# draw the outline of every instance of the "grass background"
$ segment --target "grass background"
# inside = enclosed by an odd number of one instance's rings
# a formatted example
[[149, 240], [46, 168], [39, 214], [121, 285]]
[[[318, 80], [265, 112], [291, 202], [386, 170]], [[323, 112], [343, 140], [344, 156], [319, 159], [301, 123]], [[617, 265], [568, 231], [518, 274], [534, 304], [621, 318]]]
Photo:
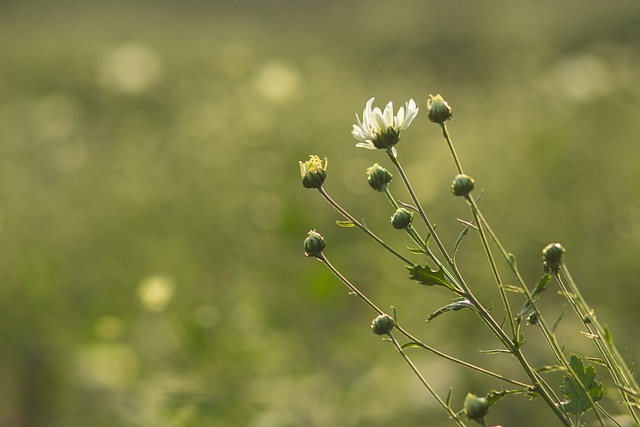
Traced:
[[[469, 218], [463, 204], [448, 193], [455, 170], [436, 127], [427, 121], [424, 106], [429, 93], [442, 93], [455, 110], [450, 130], [466, 170], [483, 190], [482, 208], [531, 283], [540, 276], [540, 249], [553, 240], [563, 242], [574, 277], [631, 360], [639, 360], [636, 336], [640, 242], [640, 121], [640, 26], [640, 5], [634, 1], [507, 2], [327, 0], [96, 2], [1, 1], [0, 7], [0, 426], [211, 426], [236, 427], [450, 425], [392, 349], [368, 331], [372, 314], [318, 263], [304, 258], [302, 243], [309, 229], [318, 229], [328, 240], [327, 256], [384, 308], [395, 304], [404, 323], [429, 344], [488, 367], [510, 369], [508, 359], [476, 352], [496, 345], [470, 313], [454, 313], [426, 325], [423, 319], [450, 298], [440, 290], [420, 288], [409, 282], [402, 266], [358, 233], [335, 227], [336, 214], [316, 195], [300, 186], [297, 162], [312, 154], [329, 157], [328, 191], [396, 248], [408, 243], [387, 225], [390, 207], [366, 185], [364, 172], [374, 161], [389, 167], [383, 153], [357, 149], [349, 133], [354, 119], [373, 95], [377, 105], [416, 99], [422, 111], [396, 148], [426, 207], [451, 247], [460, 229], [454, 218]], [[460, 407], [467, 391], [482, 394], [499, 385], [427, 355], [415, 353], [416, 362], [441, 394], [454, 385], [454, 402]], [[491, 424], [531, 426], [555, 422], [543, 404], [515, 398], [491, 409]], [[498, 301], [477, 243], [468, 238], [461, 252], [463, 269], [487, 301]], [[594, 353], [567, 316], [560, 325], [567, 343], [584, 354]], [[569, 309], [550, 291], [547, 306], [552, 318]], [[541, 364], [549, 361], [534, 349], [532, 359]], [[396, 182], [397, 197], [407, 200]]]

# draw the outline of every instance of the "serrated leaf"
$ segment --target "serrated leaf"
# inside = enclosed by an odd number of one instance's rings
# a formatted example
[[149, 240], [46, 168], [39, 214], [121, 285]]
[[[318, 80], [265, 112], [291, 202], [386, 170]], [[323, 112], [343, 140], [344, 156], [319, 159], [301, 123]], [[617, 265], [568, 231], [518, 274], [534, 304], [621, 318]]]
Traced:
[[347, 228], [355, 227], [355, 225], [352, 221], [348, 220], [336, 220], [336, 224], [339, 226]]
[[571, 376], [565, 376], [561, 390], [563, 394], [568, 400], [563, 403], [564, 411], [569, 414], [573, 414], [578, 418], [592, 407], [589, 396], [593, 402], [599, 401], [604, 396], [604, 390], [602, 384], [595, 380], [596, 374], [595, 368], [591, 365], [584, 365], [582, 358], [574, 354], [570, 354], [570, 366], [575, 373], [583, 387]]
[[430, 314], [427, 320], [429, 322], [440, 315], [446, 312], [451, 311], [456, 311], [467, 308], [473, 308], [473, 306], [468, 299], [460, 299], [440, 308], [436, 311]]
[[452, 290], [455, 290], [454, 286], [447, 281], [443, 268], [433, 271], [427, 266], [414, 265], [416, 266], [407, 266], [409, 273], [410, 279], [414, 280], [426, 286], [434, 286], [434, 285], [447, 287]]

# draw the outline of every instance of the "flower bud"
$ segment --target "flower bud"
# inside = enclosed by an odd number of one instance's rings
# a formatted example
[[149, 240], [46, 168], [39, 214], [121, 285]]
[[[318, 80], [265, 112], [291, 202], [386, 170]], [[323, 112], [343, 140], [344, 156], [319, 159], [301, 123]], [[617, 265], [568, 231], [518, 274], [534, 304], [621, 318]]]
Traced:
[[451, 190], [454, 195], [459, 196], [467, 196], [474, 188], [474, 180], [469, 176], [462, 174], [458, 174], [455, 178], [452, 184]]
[[300, 161], [299, 164], [303, 185], [305, 188], [320, 189], [326, 178], [326, 169], [328, 164], [328, 160], [325, 157], [323, 166], [321, 159], [316, 155], [310, 155], [310, 159], [304, 162]]
[[429, 119], [433, 122], [442, 125], [452, 117], [452, 109], [444, 99], [439, 94], [434, 97], [433, 95], [429, 95], [429, 98], [427, 102], [427, 114]]
[[554, 243], [546, 246], [543, 250], [543, 268], [545, 272], [550, 273], [557, 274], [559, 270], [562, 265], [564, 254], [566, 251], [564, 247], [559, 243]]
[[383, 314], [377, 317], [372, 321], [371, 326], [373, 332], [378, 335], [385, 335], [389, 333], [393, 329], [394, 325], [394, 320], [389, 315]]
[[391, 181], [393, 176], [389, 171], [375, 163], [374, 165], [367, 169], [368, 181], [369, 184], [374, 190], [379, 192], [384, 190]]
[[391, 218], [391, 222], [393, 227], [400, 230], [406, 228], [411, 225], [413, 218], [413, 213], [404, 208], [398, 208], [395, 212]]
[[308, 235], [304, 242], [304, 248], [306, 257], [307, 256], [319, 257], [322, 253], [326, 245], [324, 238], [318, 233], [314, 230], [310, 230]]
[[527, 325], [533, 326], [538, 325], [539, 321], [539, 313], [536, 311], [532, 311], [527, 318]]
[[468, 393], [464, 401], [464, 409], [469, 419], [478, 420], [482, 419], [487, 413], [489, 409], [489, 403], [487, 399], [483, 397], [479, 397], [472, 393]]

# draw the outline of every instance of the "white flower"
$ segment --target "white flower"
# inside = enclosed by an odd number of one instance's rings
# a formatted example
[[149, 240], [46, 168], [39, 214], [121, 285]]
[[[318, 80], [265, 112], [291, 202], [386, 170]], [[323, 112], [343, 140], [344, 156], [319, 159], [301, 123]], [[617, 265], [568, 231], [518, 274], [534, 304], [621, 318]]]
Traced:
[[406, 103], [404, 107], [399, 108], [397, 115], [393, 115], [393, 103], [390, 101], [382, 112], [378, 107], [372, 108], [372, 105], [375, 98], [371, 98], [367, 103], [362, 115], [362, 121], [356, 113], [357, 123], [353, 125], [352, 135], [360, 142], [355, 146], [370, 149], [385, 149], [390, 150], [395, 156], [395, 150], [393, 147], [399, 140], [400, 133], [408, 127], [416, 116], [419, 110], [416, 105], [413, 99]]

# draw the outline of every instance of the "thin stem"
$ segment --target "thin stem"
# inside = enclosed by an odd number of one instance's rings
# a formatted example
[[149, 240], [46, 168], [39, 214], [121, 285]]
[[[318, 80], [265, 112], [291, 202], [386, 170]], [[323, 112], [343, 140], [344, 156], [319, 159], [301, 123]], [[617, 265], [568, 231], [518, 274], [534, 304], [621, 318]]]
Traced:
[[445, 139], [451, 152], [452, 156], [457, 168], [459, 174], [463, 174], [461, 163], [458, 156], [457, 155], [449, 133], [445, 123], [440, 124]]
[[638, 402], [631, 402], [628, 394], [623, 390], [628, 387], [638, 392], [638, 385], [633, 375], [614, 344], [607, 339], [605, 330], [596, 318], [594, 311], [590, 308], [581, 294], [576, 284], [565, 265], [562, 268], [571, 289], [566, 286], [559, 273], [555, 273], [555, 278], [563, 291], [567, 299], [581, 321], [593, 338], [594, 343], [605, 360], [608, 369], [614, 381], [618, 386], [620, 394], [630, 414], [633, 418], [636, 424], [640, 423], [639, 417], [634, 409], [634, 405]]
[[478, 206], [475, 200], [467, 194], [465, 198], [470, 206], [475, 220], [478, 225], [478, 231], [493, 274], [496, 281], [511, 328], [513, 336], [513, 339], [516, 343], [519, 339], [516, 335], [516, 328], [514, 319], [508, 299], [494, 258], [490, 248], [489, 243], [484, 231], [485, 225], [479, 220], [478, 213]]
[[475, 297], [465, 282], [456, 266], [454, 261], [449, 255], [441, 240], [439, 238], [420, 203], [418, 198], [409, 181], [407, 176], [397, 158], [391, 150], [387, 150], [387, 154], [396, 167], [414, 204], [430, 233], [439, 250], [445, 258], [457, 281], [465, 296], [477, 310], [479, 316], [500, 342], [516, 357], [526, 374], [535, 385], [543, 398], [565, 426], [572, 426], [571, 422], [560, 408], [560, 402], [553, 390], [546, 382], [529, 364], [518, 345], [513, 342], [506, 334], [495, 320]]
[[355, 286], [334, 267], [329, 261], [323, 253], [316, 257], [327, 266], [344, 284], [348, 287], [351, 292], [357, 296], [370, 307], [379, 315], [386, 314], [371, 301]]
[[441, 399], [435, 391], [426, 380], [417, 368], [406, 354], [398, 342], [390, 332], [388, 335], [394, 345], [403, 358], [410, 367], [421, 382], [445, 412], [447, 412], [451, 418], [455, 421], [458, 426], [465, 427], [466, 425], [460, 420], [458, 415]]
[[[423, 343], [404, 329], [399, 325], [394, 325], [398, 331], [412, 342], [424, 349], [447, 360], [468, 368], [518, 386], [530, 388], [533, 386], [503, 376], [459, 359], [437, 350]], [[323, 253], [316, 257], [335, 275], [345, 284], [351, 293], [357, 296], [379, 315], [385, 314], [381, 309], [370, 300], [354, 285], [331, 264]]]
[[596, 408], [595, 403], [575, 372], [563, 352], [561, 347], [542, 316], [537, 309], [534, 299], [527, 286], [510, 256], [482, 214], [477, 204], [471, 197], [467, 197], [467, 201], [472, 204], [473, 210], [478, 222], [478, 230], [486, 229], [514, 274], [520, 287], [523, 291], [527, 300], [534, 310], [538, 311], [539, 315], [539, 325], [548, 344], [552, 352], [556, 358], [563, 366], [568, 373], [577, 383], [591, 404], [594, 408], [594, 412], [601, 425], [605, 424], [599, 412]]
[[332, 206], [342, 215], [357, 227], [364, 232], [370, 237], [394, 255], [399, 258], [407, 264], [407, 265], [414, 266], [416, 265], [407, 258], [386, 244], [383, 240], [378, 237], [365, 226], [358, 221], [329, 196], [327, 192], [322, 187], [318, 189], [319, 192], [331, 206]]

